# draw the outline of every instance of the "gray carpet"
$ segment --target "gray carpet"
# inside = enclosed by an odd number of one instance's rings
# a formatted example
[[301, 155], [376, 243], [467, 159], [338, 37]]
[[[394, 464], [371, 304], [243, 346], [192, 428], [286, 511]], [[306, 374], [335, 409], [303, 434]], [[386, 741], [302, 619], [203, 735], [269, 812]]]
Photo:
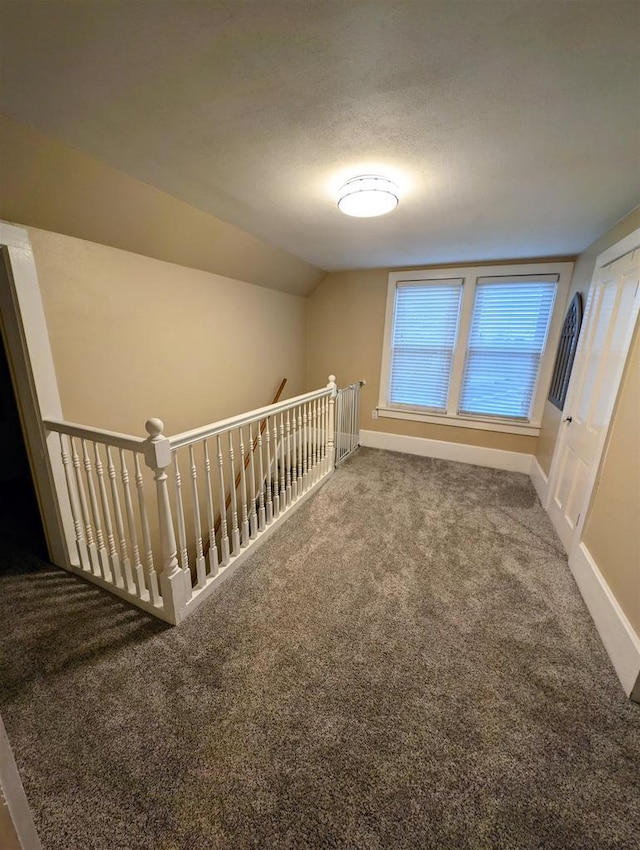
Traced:
[[2, 577], [2, 712], [45, 850], [204, 850], [210, 848], [338, 848], [358, 850], [497, 848], [627, 849], [640, 847], [640, 707], [626, 700], [572, 579], [559, 543], [526, 475], [361, 449], [181, 628], [170, 629], [82, 581], [49, 567], [30, 571], [24, 559]]

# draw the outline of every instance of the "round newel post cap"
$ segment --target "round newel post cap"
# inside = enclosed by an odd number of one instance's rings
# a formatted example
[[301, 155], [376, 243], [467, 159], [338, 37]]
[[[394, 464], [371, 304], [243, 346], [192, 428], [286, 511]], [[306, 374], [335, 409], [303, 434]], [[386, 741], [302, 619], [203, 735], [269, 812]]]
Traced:
[[329, 383], [334, 384], [336, 381], [336, 376], [332, 374], [328, 376], [328, 379]]
[[156, 437], [161, 436], [164, 428], [164, 424], [162, 420], [158, 418], [151, 418], [145, 423], [145, 427], [147, 432], [152, 439]]

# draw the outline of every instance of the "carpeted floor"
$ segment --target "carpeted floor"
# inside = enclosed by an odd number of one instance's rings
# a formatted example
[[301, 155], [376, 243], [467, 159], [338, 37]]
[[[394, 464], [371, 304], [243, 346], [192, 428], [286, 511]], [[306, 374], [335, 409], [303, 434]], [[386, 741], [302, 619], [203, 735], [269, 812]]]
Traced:
[[183, 627], [170, 629], [82, 581], [17, 555], [3, 576], [0, 607], [3, 657], [0, 706], [45, 850], [167, 850], [337, 848], [344, 850], [479, 849], [637, 850], [640, 845], [640, 707], [626, 700], [569, 572], [563, 552], [527, 476], [361, 448]]

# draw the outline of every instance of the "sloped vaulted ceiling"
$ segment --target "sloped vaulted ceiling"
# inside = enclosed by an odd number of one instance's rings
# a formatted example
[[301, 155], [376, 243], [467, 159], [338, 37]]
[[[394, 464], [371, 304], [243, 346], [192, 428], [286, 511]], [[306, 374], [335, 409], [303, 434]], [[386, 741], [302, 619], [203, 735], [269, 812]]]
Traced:
[[[198, 2], [2, 2], [3, 108], [36, 128], [326, 270], [573, 253], [581, 250], [640, 200], [640, 5], [636, 2], [529, 2], [390, 0], [233, 0]], [[346, 177], [372, 169], [384, 172], [401, 183], [402, 199], [397, 212], [376, 220], [347, 219], [335, 207], [335, 191]]]

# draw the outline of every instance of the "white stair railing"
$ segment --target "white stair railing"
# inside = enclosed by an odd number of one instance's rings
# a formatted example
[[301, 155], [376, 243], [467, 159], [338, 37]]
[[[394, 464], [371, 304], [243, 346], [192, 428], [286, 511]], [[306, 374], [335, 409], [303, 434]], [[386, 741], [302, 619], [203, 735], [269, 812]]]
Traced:
[[[152, 533], [158, 526], [158, 520], [149, 516], [158, 514], [152, 488], [144, 482], [149, 440], [70, 423], [47, 420], [43, 423], [50, 432], [57, 432], [65, 479], [65, 493], [57, 496], [69, 504], [73, 531], [70, 537], [75, 543], [72, 550], [67, 552], [67, 563], [59, 565], [81, 573], [95, 582], [157, 615], [170, 620], [170, 613], [163, 617], [165, 608], [157, 571], [162, 556], [160, 547], [153, 545]], [[161, 564], [161, 575], [170, 575], [171, 570]]]
[[334, 375], [325, 388], [167, 438], [161, 419], [149, 419], [146, 439], [60, 421], [45, 420], [44, 428], [57, 434], [64, 472], [64, 492], [57, 497], [70, 505], [69, 539], [74, 541], [64, 566], [170, 623], [179, 623], [220, 583], [293, 507], [300, 503], [333, 471], [335, 463], [335, 406], [337, 391]]

